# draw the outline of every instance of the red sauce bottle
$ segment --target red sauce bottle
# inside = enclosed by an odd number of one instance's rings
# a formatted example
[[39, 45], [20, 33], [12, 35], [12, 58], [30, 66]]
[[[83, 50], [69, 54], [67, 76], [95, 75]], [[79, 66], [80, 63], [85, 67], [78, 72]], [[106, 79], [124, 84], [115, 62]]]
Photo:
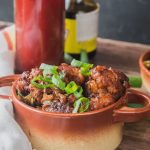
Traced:
[[65, 6], [64, 5], [65, 1], [63, 0], [15, 0], [15, 12], [16, 34], [16, 49], [15, 66], [16, 64], [15, 71], [16, 73], [20, 73], [26, 70], [28, 70], [34, 67], [38, 67], [41, 63], [53, 64], [57, 65], [63, 60], [64, 40], [64, 28]]

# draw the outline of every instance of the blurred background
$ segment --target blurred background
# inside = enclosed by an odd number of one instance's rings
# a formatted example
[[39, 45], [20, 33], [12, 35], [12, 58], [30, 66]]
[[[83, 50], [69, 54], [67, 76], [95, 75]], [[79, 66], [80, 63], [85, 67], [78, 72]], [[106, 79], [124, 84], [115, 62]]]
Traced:
[[[149, 15], [150, 11], [150, 0], [97, 0], [95, 1], [100, 2], [101, 5], [99, 29], [99, 34], [102, 38], [106, 38], [119, 40], [132, 42], [136, 42], [141, 43], [150, 44], [150, 19]], [[0, 0], [0, 20], [5, 21], [13, 21], [13, 0]]]

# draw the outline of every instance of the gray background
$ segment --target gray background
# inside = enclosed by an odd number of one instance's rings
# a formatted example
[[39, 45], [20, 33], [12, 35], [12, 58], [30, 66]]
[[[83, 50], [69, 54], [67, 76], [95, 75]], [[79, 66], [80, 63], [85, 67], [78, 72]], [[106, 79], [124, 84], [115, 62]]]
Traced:
[[[100, 2], [101, 6], [100, 16], [99, 31], [99, 36], [104, 37], [102, 38], [107, 38], [126, 41], [143, 43], [150, 44], [150, 0], [95, 0], [99, 2]], [[13, 0], [0, 0], [0, 20], [11, 21], [13, 21]]]

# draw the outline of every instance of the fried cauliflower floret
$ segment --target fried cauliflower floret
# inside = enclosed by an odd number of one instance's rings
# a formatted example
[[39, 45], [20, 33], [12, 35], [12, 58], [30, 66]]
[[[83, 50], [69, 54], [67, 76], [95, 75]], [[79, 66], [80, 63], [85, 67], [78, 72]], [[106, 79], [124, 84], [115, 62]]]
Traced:
[[82, 85], [84, 83], [85, 79], [85, 77], [80, 73], [80, 69], [64, 63], [62, 63], [58, 68], [59, 71], [64, 72], [65, 75], [64, 80], [67, 84], [68, 83], [71, 81], [75, 81], [78, 85]]
[[123, 73], [104, 66], [96, 66], [95, 68], [91, 69], [91, 75], [85, 86], [87, 94], [90, 98], [91, 102], [90, 101], [91, 110], [99, 109], [100, 108], [105, 107], [113, 103], [125, 94], [126, 90], [129, 86], [128, 81], [128, 79]]

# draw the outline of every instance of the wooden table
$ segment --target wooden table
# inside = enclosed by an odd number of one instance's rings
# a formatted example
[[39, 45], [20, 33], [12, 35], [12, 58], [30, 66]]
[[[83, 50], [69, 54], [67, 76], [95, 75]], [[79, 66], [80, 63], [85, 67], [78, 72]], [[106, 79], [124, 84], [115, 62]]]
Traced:
[[[98, 44], [97, 53], [95, 56], [92, 60], [95, 64], [100, 64], [104, 65], [111, 66], [118, 69], [123, 71], [128, 74], [133, 75], [139, 75], [139, 71], [138, 62], [139, 56], [145, 51], [150, 50], [150, 46], [146, 45], [133, 43], [117, 41], [99, 38], [98, 40]], [[143, 120], [143, 121], [135, 123], [126, 123], [124, 130], [123, 140], [118, 149], [116, 150], [149, 150], [150, 148], [150, 121]], [[1, 29], [9, 25], [10, 25], [10, 23], [0, 22], [0, 29]]]

